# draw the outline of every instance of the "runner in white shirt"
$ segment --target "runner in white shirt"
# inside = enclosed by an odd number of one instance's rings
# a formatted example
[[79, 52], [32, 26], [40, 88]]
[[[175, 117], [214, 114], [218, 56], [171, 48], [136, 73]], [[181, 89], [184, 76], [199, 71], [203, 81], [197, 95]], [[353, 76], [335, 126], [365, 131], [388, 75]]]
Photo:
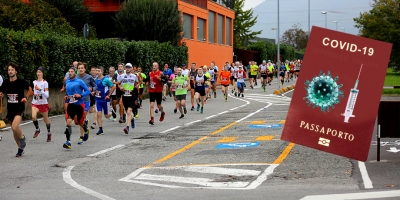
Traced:
[[40, 134], [40, 130], [37, 119], [37, 113], [40, 112], [43, 117], [45, 124], [46, 122], [47, 132], [48, 130], [47, 137], [47, 142], [51, 142], [52, 135], [50, 129], [50, 121], [48, 116], [48, 112], [49, 108], [47, 98], [49, 98], [49, 89], [48, 82], [43, 79], [44, 69], [41, 67], [39, 67], [36, 72], [37, 76], [37, 80], [33, 81], [33, 85], [31, 86], [33, 90], [32, 108], [32, 120], [36, 130], [33, 136], [33, 138], [35, 138]]
[[232, 69], [231, 67], [231, 74], [233, 74], [233, 87], [232, 94], [233, 92], [235, 96], [238, 96], [237, 78], [237, 73], [236, 73], [239, 69], [239, 62], [237, 61], [236, 60], [235, 65]]
[[[125, 123], [126, 121], [126, 117], [124, 113], [124, 107], [122, 102], [122, 98], [121, 97], [123, 93], [119, 88], [119, 86], [117, 86], [116, 88], [117, 101], [119, 105], [119, 110], [120, 116], [119, 123]], [[118, 65], [118, 70], [116, 75], [114, 75], [114, 81], [117, 85], [122, 84], [117, 80], [122, 80], [123, 77], [125, 77], [125, 69], [124, 64], [120, 63]]]
[[237, 71], [236, 71], [237, 83], [238, 92], [239, 92], [237, 96], [239, 97], [241, 97], [239, 96], [244, 97], [244, 78], [246, 78], [246, 73], [243, 69], [243, 66], [239, 66], [239, 70]]
[[182, 75], [189, 77], [189, 72], [190, 72], [187, 68], [186, 64], [182, 64]]

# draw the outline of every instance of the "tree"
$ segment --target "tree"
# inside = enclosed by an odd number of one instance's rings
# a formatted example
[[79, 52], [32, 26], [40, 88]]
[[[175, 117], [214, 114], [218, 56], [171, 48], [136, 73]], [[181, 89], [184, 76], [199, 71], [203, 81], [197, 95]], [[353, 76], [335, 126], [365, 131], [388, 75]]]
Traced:
[[281, 39], [281, 43], [286, 44], [292, 46], [296, 49], [298, 50], [303, 49], [305, 49], [308, 41], [308, 36], [307, 32], [306, 32], [300, 28], [302, 26], [299, 24], [294, 24], [291, 29], [286, 30], [283, 34]]
[[253, 17], [253, 10], [251, 9], [247, 10], [243, 10], [245, 0], [235, 0], [234, 3], [235, 18], [234, 21], [234, 48], [244, 49], [246, 48], [246, 44], [249, 40], [254, 38], [258, 35], [262, 33], [262, 31], [251, 31], [250, 28], [256, 24], [258, 16]]
[[178, 45], [182, 38], [182, 19], [176, 1], [168, 0], [131, 0], [123, 3], [118, 13], [116, 14], [115, 19], [117, 31], [121, 36], [129, 40], [146, 41], [170, 42], [174, 45]]
[[374, 0], [371, 10], [366, 12], [360, 13], [360, 16], [358, 18], [354, 18], [356, 28], [359, 28], [359, 34], [364, 37], [383, 41], [388, 42], [393, 44], [391, 55], [390, 65], [396, 67], [398, 70], [400, 66], [400, 56], [398, 56], [400, 52], [400, 40], [397, 38], [400, 38], [400, 0]]

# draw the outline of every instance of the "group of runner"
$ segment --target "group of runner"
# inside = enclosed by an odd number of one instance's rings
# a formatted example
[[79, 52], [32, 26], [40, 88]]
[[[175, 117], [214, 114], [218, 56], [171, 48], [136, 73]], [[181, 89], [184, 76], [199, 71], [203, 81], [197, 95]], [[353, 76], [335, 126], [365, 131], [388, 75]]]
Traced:
[[[97, 135], [103, 135], [103, 115], [114, 122], [119, 114], [119, 123], [126, 123], [123, 133], [128, 134], [130, 130], [135, 128], [135, 118], [139, 117], [139, 108], [142, 108], [143, 93], [146, 85], [148, 89], [150, 104], [150, 117], [149, 124], [155, 125], [155, 113], [161, 112], [159, 120], [161, 123], [165, 118], [165, 112], [161, 102], [167, 100], [167, 94], [174, 97], [175, 104], [174, 113], [180, 112], [179, 120], [187, 114], [186, 97], [190, 92], [191, 100], [191, 111], [195, 110], [203, 114], [206, 102], [213, 97], [217, 98], [216, 84], [219, 80], [225, 101], [228, 101], [229, 84], [235, 96], [244, 97], [244, 92], [246, 73], [246, 69], [240, 61], [232, 63], [226, 62], [221, 70], [212, 62], [209, 67], [205, 65], [198, 67], [193, 62], [188, 70], [186, 64], [175, 66], [172, 71], [166, 63], [161, 71], [157, 62], [152, 63], [152, 69], [148, 75], [142, 72], [142, 68], [128, 63], [119, 63], [117, 69], [109, 67], [107, 76], [104, 68], [100, 66], [90, 68], [90, 75], [85, 72], [89, 69], [86, 63], [74, 61], [65, 76], [63, 86], [60, 92], [65, 92], [65, 102], [64, 106], [66, 127], [65, 128], [66, 141], [62, 146], [68, 149], [72, 147], [71, 142], [72, 128], [73, 124], [78, 125], [80, 130], [79, 145], [87, 141], [90, 135], [90, 129], [94, 129], [98, 126]], [[47, 99], [49, 98], [49, 85], [44, 79], [44, 67], [39, 67], [36, 72], [37, 78], [30, 84], [18, 77], [19, 66], [11, 62], [7, 67], [9, 78], [4, 80], [0, 88], [0, 95], [7, 94], [7, 118], [11, 126], [18, 149], [16, 156], [22, 156], [26, 144], [25, 137], [19, 127], [25, 108], [25, 104], [30, 96], [33, 96], [32, 103], [32, 119], [35, 129], [33, 137], [36, 138], [41, 132], [37, 119], [37, 114], [41, 113], [47, 129], [47, 142], [52, 141], [51, 125], [48, 115], [49, 108]], [[257, 73], [261, 74], [263, 88], [271, 82], [272, 78], [269, 74], [272, 65], [264, 63], [257, 68]], [[256, 65], [253, 61], [250, 70], [250, 87], [252, 88], [257, 75], [254, 73]], [[94, 113], [93, 122], [89, 129], [88, 113]], [[297, 71], [293, 76], [299, 76]], [[294, 74], [288, 74], [290, 79]], [[195, 109], [195, 101], [197, 106]]]

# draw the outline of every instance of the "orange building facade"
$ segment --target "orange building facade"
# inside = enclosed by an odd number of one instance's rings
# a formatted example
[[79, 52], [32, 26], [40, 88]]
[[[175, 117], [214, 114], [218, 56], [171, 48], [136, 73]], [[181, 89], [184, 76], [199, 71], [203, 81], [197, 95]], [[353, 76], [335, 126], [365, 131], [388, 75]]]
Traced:
[[[183, 21], [183, 33], [184, 39], [182, 40], [188, 47], [188, 65], [193, 62], [197, 63], [197, 66], [205, 65], [209, 66], [213, 60], [220, 69], [221, 69], [225, 62], [232, 62], [233, 58], [233, 29], [234, 11], [222, 5], [221, 0], [177, 0], [179, 12], [181, 10]], [[93, 12], [99, 13], [100, 12], [119, 12], [119, 7], [123, 1], [121, 0], [84, 0], [85, 5]]]

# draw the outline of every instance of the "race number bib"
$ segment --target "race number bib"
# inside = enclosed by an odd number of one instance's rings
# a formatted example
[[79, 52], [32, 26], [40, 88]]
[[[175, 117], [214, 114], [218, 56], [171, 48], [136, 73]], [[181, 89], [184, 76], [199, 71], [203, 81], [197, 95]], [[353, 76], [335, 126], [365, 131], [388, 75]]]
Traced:
[[227, 78], [223, 78], [223, 81], [227, 81]]
[[156, 83], [152, 82], [150, 84], [150, 88], [155, 88]]
[[101, 94], [100, 96], [101, 91], [96, 91], [95, 93], [95, 97], [100, 98], [101, 98]]
[[240, 75], [239, 74], [238, 79], [242, 80], [243, 79], [243, 75]]
[[8, 96], [8, 103], [18, 103], [18, 94], [7, 94]]
[[124, 95], [125, 96], [132, 96], [132, 91], [130, 90], [125, 90]]
[[34, 100], [38, 101], [42, 100], [42, 94], [35, 94], [33, 97]]
[[184, 87], [181, 85], [177, 85], [177, 89], [182, 89]]
[[78, 101], [73, 95], [72, 96], [68, 96], [69, 100], [69, 103], [74, 103]]
[[197, 82], [197, 86], [202, 86], [203, 85], [202, 82]]
[[194, 80], [194, 76], [191, 76], [190, 80]]

